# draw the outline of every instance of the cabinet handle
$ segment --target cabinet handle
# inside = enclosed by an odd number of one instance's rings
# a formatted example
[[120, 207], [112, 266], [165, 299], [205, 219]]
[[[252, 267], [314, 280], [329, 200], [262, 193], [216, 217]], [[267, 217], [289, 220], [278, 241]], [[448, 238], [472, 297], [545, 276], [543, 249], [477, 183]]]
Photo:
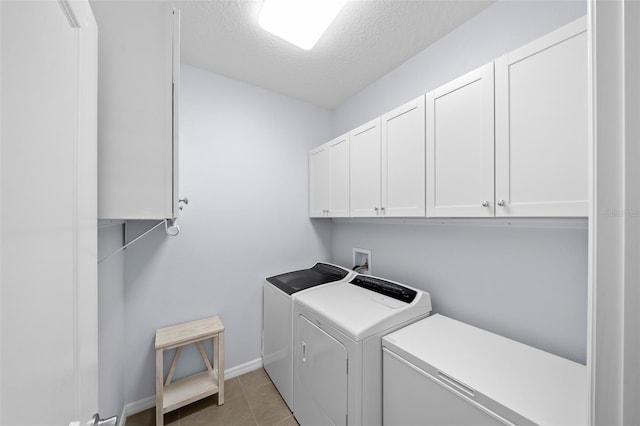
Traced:
[[473, 389], [469, 387], [448, 375], [442, 372], [438, 371], [438, 377], [443, 383], [456, 390], [472, 398], [476, 397]]
[[505, 201], [503, 200], [499, 200], [497, 204], [497, 205], [502, 207], [505, 206]]
[[485, 207], [489, 207], [489, 202], [485, 200], [485, 201], [482, 202], [482, 206]]
[[379, 211], [379, 208], [378, 207], [374, 207], [374, 209], [376, 213], [377, 215]]

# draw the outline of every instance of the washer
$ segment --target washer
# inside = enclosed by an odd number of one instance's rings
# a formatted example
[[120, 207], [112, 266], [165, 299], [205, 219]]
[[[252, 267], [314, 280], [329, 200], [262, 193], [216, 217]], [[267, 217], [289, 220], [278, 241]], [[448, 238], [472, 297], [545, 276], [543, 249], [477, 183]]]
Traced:
[[293, 411], [293, 359], [292, 355], [293, 341], [293, 301], [297, 295], [301, 294], [311, 288], [326, 284], [334, 283], [349, 279], [355, 276], [355, 272], [349, 270], [333, 264], [318, 262], [312, 268], [297, 270], [266, 278], [263, 285], [263, 339], [262, 350], [263, 364], [266, 371], [288, 406]]
[[358, 275], [349, 281], [310, 290], [298, 296], [294, 302], [295, 328], [294, 365], [294, 415], [301, 425], [382, 425], [382, 359], [381, 336], [428, 316], [431, 310], [430, 294], [394, 282], [371, 276]]

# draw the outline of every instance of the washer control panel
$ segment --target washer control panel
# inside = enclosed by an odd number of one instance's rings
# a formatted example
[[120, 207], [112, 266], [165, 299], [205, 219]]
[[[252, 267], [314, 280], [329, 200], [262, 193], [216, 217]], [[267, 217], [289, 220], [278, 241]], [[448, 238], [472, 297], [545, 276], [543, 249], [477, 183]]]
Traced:
[[408, 288], [396, 283], [384, 280], [379, 278], [361, 275], [359, 275], [350, 281], [350, 283], [368, 290], [373, 291], [406, 303], [411, 303], [416, 298], [417, 294], [415, 290]]

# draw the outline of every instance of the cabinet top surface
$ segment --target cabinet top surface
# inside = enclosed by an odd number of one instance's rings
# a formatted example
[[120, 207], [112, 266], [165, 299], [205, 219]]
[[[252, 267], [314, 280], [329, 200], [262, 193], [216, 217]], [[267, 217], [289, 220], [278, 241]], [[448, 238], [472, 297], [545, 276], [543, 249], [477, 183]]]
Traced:
[[155, 343], [155, 348], [160, 349], [194, 341], [198, 341], [217, 334], [224, 331], [224, 325], [218, 316], [215, 316], [206, 318], [163, 328], [157, 329]]

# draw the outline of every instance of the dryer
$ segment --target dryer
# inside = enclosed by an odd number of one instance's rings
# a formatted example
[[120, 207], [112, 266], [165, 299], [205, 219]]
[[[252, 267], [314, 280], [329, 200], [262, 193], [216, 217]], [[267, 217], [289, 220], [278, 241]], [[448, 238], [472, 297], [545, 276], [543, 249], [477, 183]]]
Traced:
[[382, 358], [381, 339], [384, 335], [428, 316], [431, 310], [430, 294], [394, 282], [376, 277], [358, 275], [352, 279], [336, 284], [312, 289], [296, 297], [294, 304], [294, 415], [301, 425], [382, 425]]
[[310, 268], [293, 271], [266, 278], [263, 284], [263, 339], [262, 346], [263, 366], [281, 395], [286, 404], [293, 410], [293, 301], [298, 295], [318, 286], [347, 280], [355, 276], [355, 272], [329, 263], [318, 262]]

